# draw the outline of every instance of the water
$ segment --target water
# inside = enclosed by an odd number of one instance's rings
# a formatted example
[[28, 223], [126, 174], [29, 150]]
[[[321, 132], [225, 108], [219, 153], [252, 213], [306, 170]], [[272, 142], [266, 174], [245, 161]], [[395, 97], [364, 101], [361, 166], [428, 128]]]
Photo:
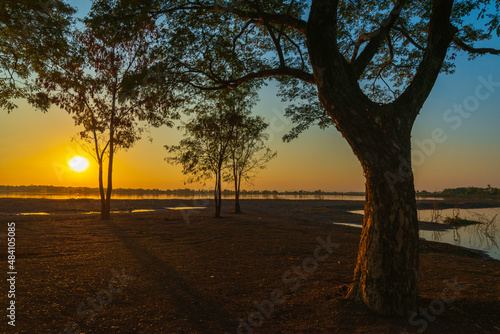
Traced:
[[419, 219], [423, 221], [436, 221], [441, 224], [445, 217], [453, 217], [457, 215], [462, 218], [479, 221], [483, 223], [456, 228], [452, 228], [445, 231], [420, 231], [420, 237], [427, 240], [441, 242], [473, 249], [485, 251], [493, 258], [500, 260], [500, 208], [487, 208], [483, 209], [446, 209], [436, 212], [432, 210], [419, 210]]
[[[311, 195], [289, 194], [240, 194], [240, 199], [274, 199], [297, 200], [355, 200], [364, 201], [364, 196], [356, 195]], [[152, 199], [182, 199], [186, 200], [201, 199], [213, 199], [213, 194], [208, 192], [207, 193], [189, 194], [122, 194], [116, 193], [112, 195], [112, 199], [125, 199], [129, 200]], [[0, 193], [0, 198], [22, 198], [26, 199], [31, 198], [58, 199], [100, 199], [99, 194], [44, 194], [38, 193], [38, 194], [14, 192], [8, 193]], [[234, 199], [234, 195], [226, 195], [222, 194], [222, 199]]]
[[[343, 200], [364, 201], [365, 199], [364, 195], [344, 195], [340, 194], [336, 195], [321, 195], [282, 194], [240, 194], [240, 199], [273, 199], [296, 200]], [[199, 194], [201, 193], [191, 195], [173, 194], [122, 194], [116, 193], [112, 195], [112, 199], [140, 200], [141, 199], [182, 199], [186, 200], [201, 199], [213, 199], [213, 194], [208, 192], [204, 194]], [[30, 198], [57, 199], [100, 199], [99, 194], [40, 194], [13, 192], [7, 193], [0, 193], [0, 198], [22, 198], [26, 199]], [[234, 199], [234, 195], [226, 195], [222, 194], [222, 199]], [[442, 198], [432, 198], [428, 197], [421, 199], [434, 200], [442, 200]]]
[[[195, 210], [206, 209], [206, 207], [182, 207], [166, 207], [162, 209], [142, 209], [126, 210], [110, 211], [110, 213], [135, 213], [152, 212], [168, 210]], [[25, 216], [29, 216], [50, 215], [55, 213], [39, 212], [26, 212], [24, 213], [19, 213], [14, 215]], [[86, 214], [90, 215], [95, 214], [100, 214], [100, 211], [83, 211], [81, 212], [64, 212], [62, 213], [79, 214]]]
[[[483, 224], [478, 224], [455, 228], [451, 227], [443, 231], [438, 231], [420, 230], [418, 235], [426, 240], [445, 243], [477, 250], [484, 251], [493, 258], [500, 260], [500, 208], [484, 208], [482, 209], [455, 209], [431, 210], [418, 210], [419, 221], [424, 221], [442, 223], [445, 217], [453, 217], [458, 215], [462, 218], [479, 221]], [[352, 211], [353, 213], [364, 214], [362, 210]]]

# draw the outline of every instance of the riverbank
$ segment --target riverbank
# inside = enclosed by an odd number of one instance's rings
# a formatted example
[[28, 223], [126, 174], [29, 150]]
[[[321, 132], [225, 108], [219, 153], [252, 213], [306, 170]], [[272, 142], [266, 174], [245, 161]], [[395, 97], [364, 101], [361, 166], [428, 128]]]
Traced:
[[[68, 213], [92, 212], [100, 210], [100, 201], [97, 199], [61, 199], [39, 198], [0, 198], [0, 214], [7, 214], [29, 212]], [[213, 200], [209, 198], [203, 199], [112, 199], [112, 210], [117, 211], [126, 211], [144, 209], [162, 209], [166, 207], [213, 206]], [[318, 199], [311, 200], [257, 199], [244, 199], [243, 201], [247, 203], [253, 203], [258, 205], [264, 203], [273, 203], [278, 207], [280, 203], [295, 202], [301, 202], [315, 206], [322, 205], [347, 211], [362, 210], [364, 207], [364, 201], [360, 200], [352, 200], [346, 197], [348, 199], [338, 200], [324, 200]], [[422, 199], [417, 201], [418, 209], [483, 208], [500, 207], [500, 201], [482, 200], [475, 201]], [[232, 200], [224, 200], [225, 207], [229, 210], [232, 204]]]
[[[152, 212], [114, 214], [111, 221], [100, 221], [97, 214], [86, 215], [71, 213], [42, 216], [24, 216], [4, 215], [8, 212], [74, 212], [99, 210], [99, 202], [90, 200], [29, 200], [1, 199], [0, 204], [2, 227], [2, 258], [7, 258], [5, 243], [8, 222], [16, 222], [16, 267], [17, 271], [16, 328], [7, 327], [6, 321], [1, 325], [7, 333], [59, 333], [75, 324], [85, 333], [237, 333], [238, 324], [242, 325], [241, 333], [387, 333], [416, 332], [426, 326], [425, 333], [498, 333], [500, 318], [500, 262], [481, 259], [473, 252], [449, 245], [421, 241], [420, 305], [430, 309], [427, 319], [421, 315], [414, 318], [379, 317], [362, 307], [344, 299], [344, 286], [352, 280], [360, 234], [359, 229], [332, 224], [332, 222], [361, 223], [362, 217], [345, 211], [363, 208], [363, 203], [358, 201], [245, 200], [241, 203], [245, 214], [234, 214], [226, 211], [222, 219], [212, 219], [211, 201], [113, 201], [113, 209], [117, 211], [171, 207], [204, 206], [209, 208], [194, 210], [167, 210]], [[329, 240], [340, 245], [320, 254], [328, 256], [314, 265], [307, 258], [314, 258], [315, 248]], [[224, 201], [224, 208], [229, 211], [232, 201]], [[1, 289], [8, 290], [4, 279]]]

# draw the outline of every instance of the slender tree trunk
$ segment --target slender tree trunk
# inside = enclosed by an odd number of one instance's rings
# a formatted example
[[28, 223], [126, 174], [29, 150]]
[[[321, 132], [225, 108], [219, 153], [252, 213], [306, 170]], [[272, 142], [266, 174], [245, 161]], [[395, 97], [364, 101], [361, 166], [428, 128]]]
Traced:
[[235, 213], [242, 213], [239, 199], [239, 190], [237, 186], [235, 184]]
[[214, 195], [215, 205], [215, 209], [214, 218], [220, 218], [221, 216], [221, 211], [220, 184], [220, 172], [216, 174], [215, 184]]
[[236, 163], [233, 157], [233, 173], [234, 185], [235, 197], [235, 201], [234, 205], [235, 205], [234, 209], [235, 213], [241, 213], [241, 209], [239, 199], [239, 182], [240, 178], [237, 171], [236, 164]]
[[103, 212], [101, 212], [101, 218], [105, 220], [110, 218], [111, 203], [112, 185], [112, 177], [114, 157], [114, 134], [116, 106], [116, 82], [113, 93], [111, 110], [110, 125], [109, 132], [110, 130], [109, 139], [109, 150], [108, 173], [107, 180], [106, 199], [105, 208]]
[[107, 184], [106, 195], [105, 208], [103, 212], [101, 212], [101, 218], [105, 220], [110, 218], [111, 201], [112, 187], [112, 173], [113, 169], [114, 151], [114, 136], [113, 132], [110, 136], [109, 155], [108, 167]]
[[221, 170], [219, 170], [218, 185], [218, 203], [217, 214], [217, 218], [220, 218], [221, 216], [222, 198], [222, 187], [221, 180], [222, 176], [221, 174]]
[[98, 174], [99, 172], [98, 178], [99, 176], [99, 190], [101, 202], [101, 219], [102, 217], [103, 219], [102, 214], [105, 210], [106, 206], [106, 202], [104, 189], [103, 174], [103, 163], [102, 159], [98, 159], [99, 169]]

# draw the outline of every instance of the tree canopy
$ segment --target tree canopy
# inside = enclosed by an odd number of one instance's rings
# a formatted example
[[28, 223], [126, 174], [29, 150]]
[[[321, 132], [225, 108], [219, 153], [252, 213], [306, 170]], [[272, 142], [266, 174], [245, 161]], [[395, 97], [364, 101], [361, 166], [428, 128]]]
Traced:
[[17, 107], [13, 99], [26, 98], [34, 105], [44, 110], [48, 108], [48, 101], [41, 96], [34, 93], [31, 88], [34, 73], [41, 70], [50, 63], [56, 61], [64, 53], [67, 46], [67, 39], [73, 20], [74, 9], [61, 0], [44, 0], [40, 1], [20, 0], [4, 0], [0, 9], [0, 107], [10, 112]]
[[[107, 1], [97, 1], [93, 4], [91, 14], [83, 20], [84, 25], [81, 30], [74, 30], [66, 53], [60, 56], [59, 60], [40, 73], [38, 83], [42, 90], [39, 94], [45, 94], [48, 101], [62, 108], [72, 115], [76, 125], [84, 127], [79, 136], [87, 145], [87, 150], [96, 160], [99, 166], [99, 184], [101, 195], [102, 209], [101, 214], [102, 218], [109, 218], [112, 185], [113, 155], [120, 149], [128, 149], [139, 139], [144, 127], [149, 125], [158, 126], [162, 125], [173, 126], [173, 120], [178, 119], [179, 115], [175, 110], [174, 101], [163, 90], [166, 86], [150, 87], [146, 90], [137, 90], [137, 76], [142, 76], [139, 72], [149, 64], [149, 56], [148, 49], [156, 38], [155, 31], [144, 22], [141, 29], [130, 30], [125, 26], [118, 24], [103, 26], [99, 23], [101, 19], [114, 13], [116, 8]], [[107, 182], [106, 195], [104, 194], [103, 165], [105, 158], [108, 158]]]
[[362, 166], [366, 180], [365, 216], [354, 279], [349, 289], [349, 297], [362, 302], [378, 313], [388, 315], [408, 315], [417, 308], [419, 255], [418, 222], [411, 158], [411, 133], [414, 121], [440, 73], [453, 73], [453, 61], [458, 52], [466, 52], [472, 58], [487, 54], [499, 55], [500, 50], [483, 44], [500, 36], [499, 0], [447, 0], [417, 1], [400, 0], [393, 3], [385, 1], [347, 1], [333, 0], [289, 1], [255, 0], [229, 1], [189, 0], [161, 1], [145, 2], [125, 1], [129, 15], [143, 15], [164, 25], [163, 38], [155, 52], [162, 57], [162, 62], [183, 86], [204, 90], [234, 88], [250, 81], [257, 85], [263, 84], [265, 79], [276, 78], [281, 86], [280, 96], [286, 101], [293, 101], [286, 113], [299, 123], [286, 139], [292, 139], [313, 123], [325, 126], [333, 123], [347, 141]]
[[188, 176], [187, 182], [204, 182], [210, 179], [214, 180], [215, 217], [220, 217], [223, 173], [235, 152], [236, 135], [243, 133], [246, 119], [251, 108], [255, 103], [256, 97], [253, 86], [249, 85], [235, 90], [221, 90], [205, 92], [196, 101], [189, 110], [194, 116], [180, 127], [184, 132], [185, 138], [180, 141], [179, 145], [164, 146], [172, 156], [165, 158], [168, 162], [181, 165], [183, 174]]
[[[317, 99], [317, 82], [310, 59], [307, 33], [311, 3], [320, 5], [322, 1], [220, 1], [204, 0], [178, 1], [155, 1], [130, 5], [129, 1], [123, 3], [130, 12], [147, 16], [164, 24], [163, 42], [158, 44], [157, 54], [163, 55], [163, 63], [186, 84], [203, 89], [211, 89], [223, 87], [235, 87], [250, 80], [261, 83], [263, 79], [272, 77], [279, 80], [281, 89], [280, 96], [290, 103], [286, 111], [297, 125], [285, 139], [292, 139], [312, 124], [325, 127], [334, 123], [326, 114], [324, 107]], [[353, 81], [353, 87], [359, 87], [359, 97], [377, 104], [404, 102], [405, 97], [411, 98], [412, 82], [433, 79], [425, 75], [416, 75], [428, 72], [432, 62], [430, 54], [434, 41], [429, 34], [433, 6], [431, 2], [408, 1], [404, 0], [395, 3], [376, 1], [339, 1], [329, 2], [333, 7], [328, 9], [333, 30], [325, 33], [331, 34], [332, 45], [349, 74], [343, 81]], [[478, 1], [449, 1], [452, 6], [449, 14], [451, 39], [445, 44], [449, 50], [442, 64], [436, 64], [438, 72], [451, 73], [455, 70], [453, 61], [459, 52], [465, 52], [472, 58], [487, 54], [500, 54], [500, 48], [481, 47], [491, 39], [500, 36], [499, 1], [482, 0]], [[408, 94], [401, 96], [409, 88]], [[443, 12], [435, 15], [448, 15]]]

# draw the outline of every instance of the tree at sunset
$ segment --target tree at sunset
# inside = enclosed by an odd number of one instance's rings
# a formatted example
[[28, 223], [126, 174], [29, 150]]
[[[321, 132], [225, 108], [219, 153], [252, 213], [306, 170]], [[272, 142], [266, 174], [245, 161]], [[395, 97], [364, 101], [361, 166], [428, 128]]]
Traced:
[[32, 93], [31, 88], [32, 74], [41, 70], [49, 63], [55, 61], [66, 49], [66, 38], [72, 22], [73, 9], [63, 1], [55, 0], [30, 1], [24, 0], [3, 0], [0, 9], [0, 107], [10, 112], [17, 106], [12, 99], [26, 98], [34, 105], [45, 111], [48, 107], [47, 101], [42, 97]]
[[188, 175], [187, 183], [214, 180], [214, 198], [215, 210], [214, 217], [218, 219], [221, 215], [222, 199], [222, 189], [223, 173], [234, 154], [233, 148], [235, 144], [235, 139], [238, 133], [243, 133], [245, 115], [255, 103], [255, 98], [250, 89], [241, 88], [233, 90], [218, 90], [205, 93], [189, 111], [195, 114], [193, 118], [179, 128], [184, 131], [184, 137], [178, 145], [164, 146], [171, 155], [166, 160], [170, 163], [182, 165], [182, 173]]
[[[99, 20], [108, 15], [113, 15], [115, 9], [107, 0], [93, 3], [90, 16], [84, 20], [85, 26], [83, 31], [75, 31], [71, 49], [59, 62], [43, 73], [39, 82], [47, 94], [48, 100], [65, 110], [72, 115], [76, 125], [84, 127], [79, 136], [87, 143], [86, 149], [97, 161], [99, 168], [99, 187], [101, 202], [101, 219], [109, 219], [111, 205], [113, 166], [115, 153], [120, 149], [128, 149], [139, 139], [146, 122], [154, 126], [166, 125], [171, 127], [178, 114], [170, 111], [174, 102], [165, 98], [166, 94], [158, 95], [158, 90], [139, 91], [135, 89], [139, 69], [144, 68], [148, 60], [146, 51], [154, 35], [153, 31], [144, 25], [144, 29], [133, 31], [120, 25], [102, 26]], [[105, 188], [104, 174], [107, 174], [107, 184]], [[139, 78], [146, 78], [147, 74], [139, 74]], [[107, 158], [107, 172], [104, 166]]]
[[[424, 1], [370, 2], [333, 0], [289, 1], [255, 0], [232, 1], [188, 0], [147, 2], [131, 1], [123, 2], [133, 17], [143, 15], [166, 25], [159, 50], [169, 51], [162, 61], [170, 68], [174, 68], [181, 82], [198, 89], [207, 90], [236, 87], [248, 81], [260, 84], [267, 78], [276, 78], [281, 86], [281, 97], [294, 103], [286, 110], [299, 124], [298, 132], [316, 121], [327, 126], [326, 114], [346, 140], [362, 166], [366, 180], [366, 196], [364, 222], [355, 272], [348, 296], [363, 303], [381, 315], [407, 315], [417, 308], [419, 261], [419, 237], [413, 173], [411, 165], [411, 133], [414, 122], [440, 73], [453, 73], [453, 61], [458, 52], [468, 53], [472, 59], [485, 54], [500, 54], [498, 49], [477, 46], [477, 42], [485, 42], [500, 35], [499, 1], [440, 0]], [[490, 76], [490, 85], [496, 84]]]
[[234, 182], [235, 202], [235, 212], [240, 214], [241, 208], [239, 198], [240, 197], [241, 185], [242, 180], [249, 184], [259, 171], [265, 168], [268, 162], [277, 156], [277, 152], [273, 152], [266, 144], [269, 136], [265, 131], [268, 125], [261, 116], [251, 116], [245, 112], [242, 119], [237, 125], [230, 146], [230, 156], [228, 164], [226, 179]]

